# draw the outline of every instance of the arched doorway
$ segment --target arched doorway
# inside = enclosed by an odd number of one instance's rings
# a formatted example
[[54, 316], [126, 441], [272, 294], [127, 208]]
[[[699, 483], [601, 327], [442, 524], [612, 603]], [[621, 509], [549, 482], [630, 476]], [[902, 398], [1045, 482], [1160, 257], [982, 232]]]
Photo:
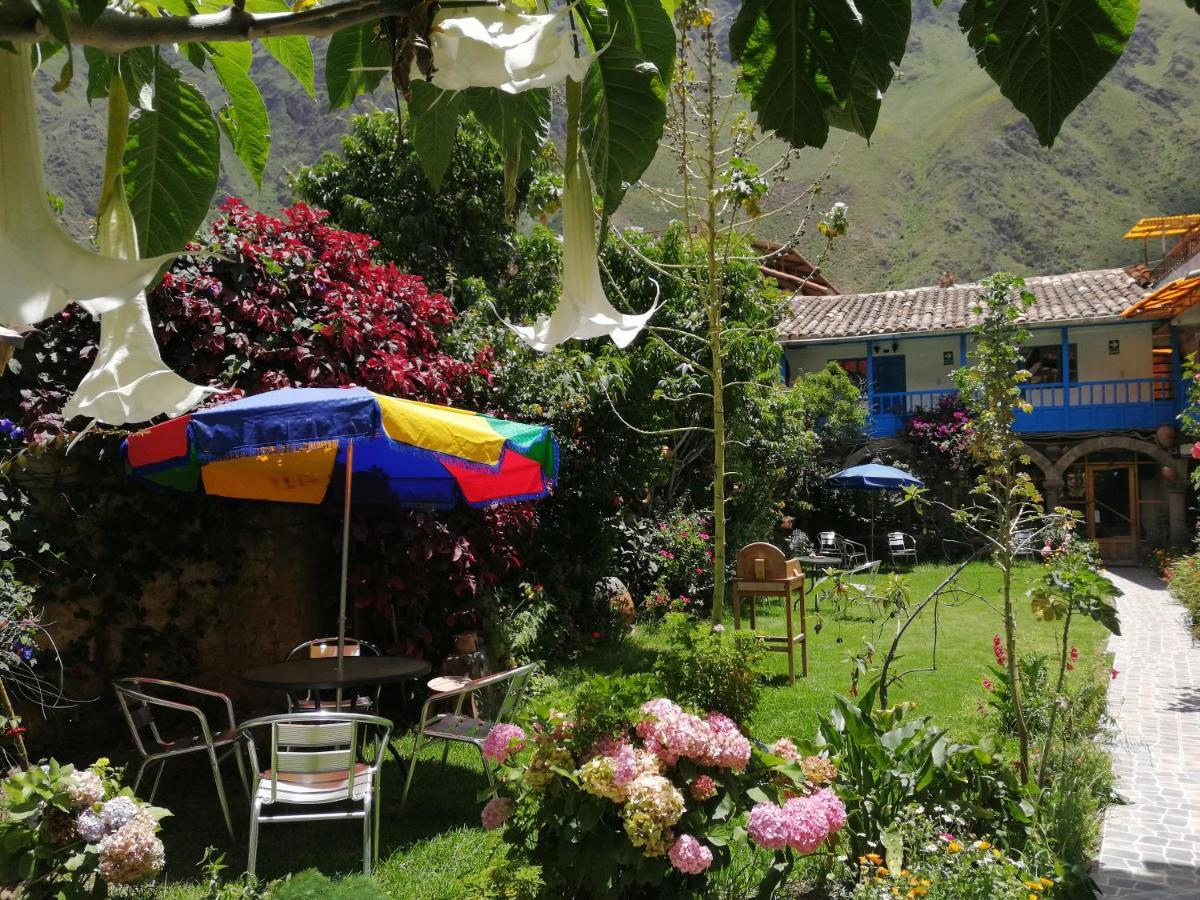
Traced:
[[1186, 462], [1171, 455], [1152, 441], [1120, 436], [1105, 436], [1086, 440], [1068, 450], [1054, 464], [1049, 476], [1061, 484], [1060, 504], [1079, 512], [1084, 522], [1084, 534], [1099, 545], [1102, 558], [1111, 565], [1135, 565], [1152, 549], [1177, 542], [1184, 528], [1184, 491], [1186, 487]]

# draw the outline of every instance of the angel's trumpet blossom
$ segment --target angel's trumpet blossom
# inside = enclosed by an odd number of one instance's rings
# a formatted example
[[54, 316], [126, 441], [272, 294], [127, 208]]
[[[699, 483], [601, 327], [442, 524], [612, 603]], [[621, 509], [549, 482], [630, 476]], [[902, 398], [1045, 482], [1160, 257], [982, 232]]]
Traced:
[[[550, 15], [527, 15], [504, 6], [472, 8], [464, 11], [444, 10], [436, 15], [429, 39], [433, 65], [432, 84], [445, 90], [455, 91], [473, 87], [495, 88], [510, 93], [555, 85], [567, 77], [581, 82], [596, 54], [577, 57], [567, 18], [571, 11], [570, 5]], [[421, 73], [414, 67], [413, 78], [421, 77]]]
[[[146, 422], [162, 414], [176, 416], [192, 408], [215, 389], [192, 384], [168, 368], [161, 357], [153, 331], [145, 290], [139, 290], [135, 295], [100, 315], [100, 336], [96, 359], [62, 412], [66, 421], [81, 415], [113, 426]], [[114, 258], [137, 260], [137, 231], [126, 197], [118, 165], [111, 159], [106, 171], [98, 224], [98, 245], [101, 252]], [[109, 128], [110, 153], [119, 154], [125, 142], [128, 119], [128, 106], [123, 85], [115, 85], [110, 95]]]
[[568, 80], [567, 91], [569, 120], [562, 201], [563, 237], [563, 266], [561, 299], [551, 316], [540, 316], [532, 326], [507, 325], [534, 350], [545, 351], [570, 339], [581, 340], [607, 336], [621, 349], [630, 344], [657, 310], [657, 304], [641, 316], [620, 313], [608, 301], [602, 285], [597, 255], [592, 188], [585, 158], [580, 146], [577, 113], [581, 89], [578, 83]]
[[9, 325], [33, 324], [52, 316], [73, 300], [95, 315], [112, 310], [136, 296], [154, 279], [158, 270], [171, 256], [140, 260], [115, 258], [89, 251], [74, 241], [62, 228], [49, 206], [44, 182], [28, 45], [17, 43], [15, 53], [0, 48], [0, 322]]

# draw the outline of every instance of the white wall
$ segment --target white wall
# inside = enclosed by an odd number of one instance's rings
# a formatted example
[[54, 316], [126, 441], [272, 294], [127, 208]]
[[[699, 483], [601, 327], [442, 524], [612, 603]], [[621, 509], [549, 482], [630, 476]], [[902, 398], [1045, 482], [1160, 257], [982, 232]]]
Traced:
[[[1072, 328], [1069, 332], [1069, 341], [1077, 346], [1078, 381], [1086, 381], [1149, 378], [1152, 373], [1152, 324], [1122, 325]], [[959, 334], [935, 337], [882, 339], [872, 342], [881, 349], [877, 356], [890, 355], [893, 341], [898, 344], [896, 353], [905, 357], [908, 391], [944, 389], [952, 388], [951, 374], [961, 363]], [[866, 341], [787, 347], [787, 358], [792, 376], [822, 368], [831, 360], [866, 357]], [[1061, 333], [1059, 327], [1033, 330], [1029, 345], [1059, 345]], [[1120, 340], [1119, 353], [1111, 356], [1107, 350], [1109, 339]], [[943, 353], [950, 351], [955, 365], [945, 365]]]

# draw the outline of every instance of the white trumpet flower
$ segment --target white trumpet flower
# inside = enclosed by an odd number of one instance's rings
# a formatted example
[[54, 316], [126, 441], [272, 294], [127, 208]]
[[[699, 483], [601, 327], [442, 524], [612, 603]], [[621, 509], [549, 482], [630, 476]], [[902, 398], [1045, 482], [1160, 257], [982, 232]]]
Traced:
[[595, 232], [592, 188], [584, 154], [579, 145], [578, 116], [571, 111], [573, 98], [578, 103], [579, 85], [569, 82], [567, 86], [569, 121], [563, 192], [561, 204], [563, 221], [563, 266], [561, 299], [551, 316], [540, 316], [531, 327], [506, 323], [522, 340], [535, 350], [545, 351], [570, 339], [582, 340], [608, 336], [619, 349], [630, 345], [658, 308], [658, 303], [642, 315], [621, 314], [609, 302], [604, 292], [599, 270]]
[[[472, 8], [468, 11], [445, 10], [437, 14], [429, 37], [434, 70], [431, 80], [434, 85], [445, 90], [455, 91], [473, 87], [496, 88], [509, 94], [554, 85], [567, 78], [581, 82], [596, 53], [576, 58], [575, 47], [567, 21], [571, 6], [549, 15], [527, 15], [504, 6]], [[414, 65], [412, 78], [424, 77]]]
[[[113, 426], [145, 422], [162, 414], [174, 416], [189, 410], [216, 389], [192, 384], [168, 368], [162, 359], [154, 334], [145, 291], [141, 289], [136, 295], [103, 313], [100, 318], [100, 337], [96, 359], [62, 412], [66, 421], [81, 415]], [[136, 228], [118, 171], [106, 176], [113, 178], [103, 194], [98, 222], [98, 245], [101, 252], [119, 259], [137, 259]], [[128, 112], [123, 104], [109, 113], [123, 118]]]
[[44, 182], [28, 45], [17, 43], [15, 53], [0, 49], [0, 323], [11, 325], [32, 324], [52, 316], [74, 300], [94, 315], [118, 308], [143, 290], [170, 256], [141, 260], [120, 259], [94, 253], [79, 245], [65, 232], [49, 208]]

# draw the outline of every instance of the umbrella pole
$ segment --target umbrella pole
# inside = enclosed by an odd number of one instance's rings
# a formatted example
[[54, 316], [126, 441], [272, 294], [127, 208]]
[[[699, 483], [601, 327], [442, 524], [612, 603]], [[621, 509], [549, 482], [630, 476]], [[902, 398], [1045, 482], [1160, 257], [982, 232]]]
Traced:
[[354, 444], [351, 440], [347, 445], [345, 465], [345, 475], [341, 564], [341, 578], [339, 608], [337, 662], [338, 675], [341, 676], [344, 657], [347, 603], [349, 542], [351, 519], [351, 502]]

